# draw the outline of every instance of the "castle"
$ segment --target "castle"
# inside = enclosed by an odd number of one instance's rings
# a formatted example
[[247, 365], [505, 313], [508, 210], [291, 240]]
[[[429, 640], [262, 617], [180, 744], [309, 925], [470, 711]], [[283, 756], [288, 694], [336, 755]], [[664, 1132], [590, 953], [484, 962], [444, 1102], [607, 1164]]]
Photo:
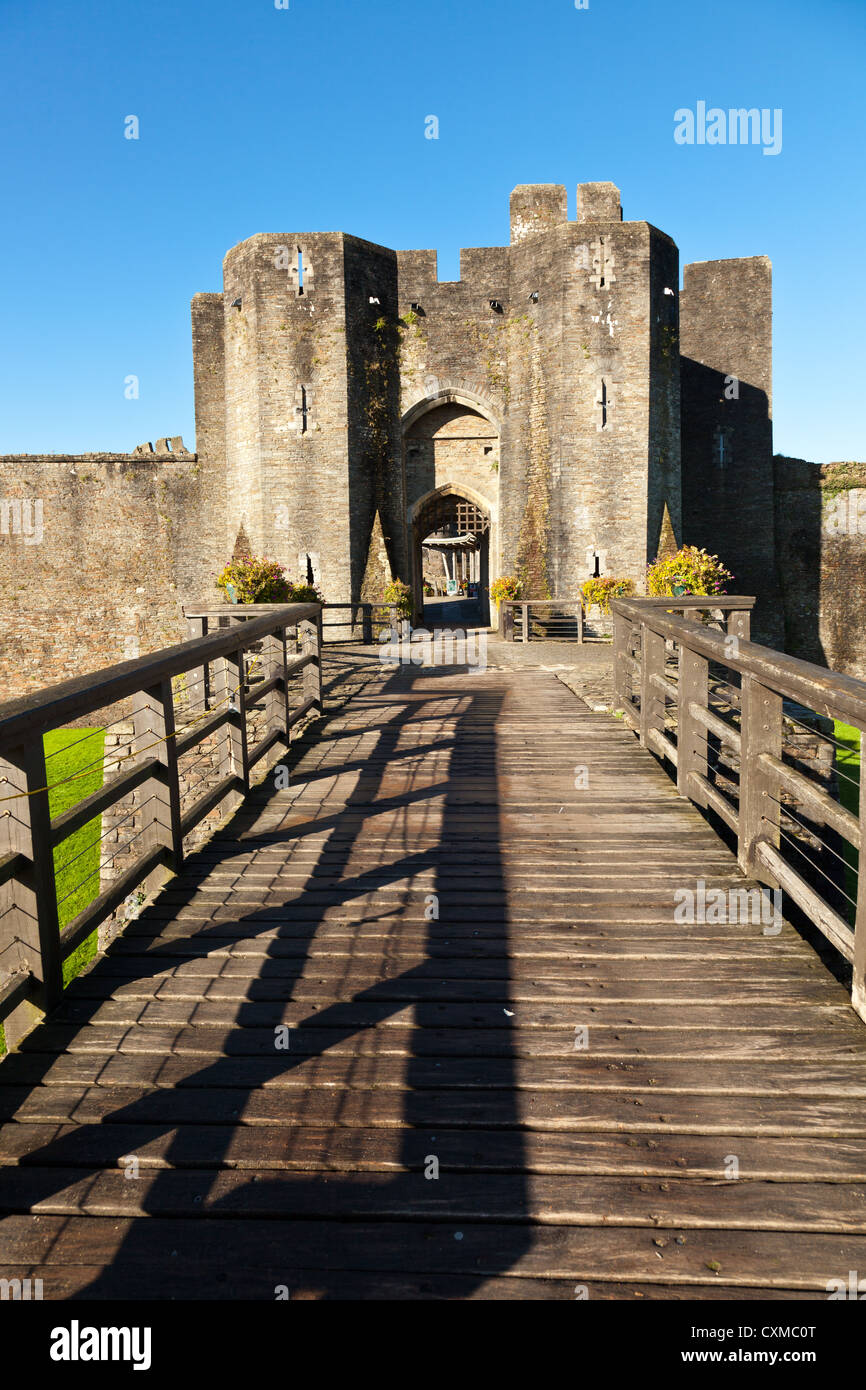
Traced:
[[[760, 639], [860, 674], [866, 655], [849, 634], [865, 614], [862, 535], [828, 535], [822, 521], [825, 488], [864, 488], [863, 469], [827, 479], [826, 468], [772, 458], [771, 262], [764, 256], [687, 264], [681, 285], [677, 246], [647, 222], [623, 220], [619, 190], [610, 182], [579, 185], [574, 220], [569, 220], [565, 187], [522, 184], [510, 196], [510, 245], [463, 250], [458, 282], [439, 282], [435, 250], [395, 251], [339, 232], [254, 235], [227, 252], [222, 291], [195, 295], [192, 303], [196, 452], [168, 438], [124, 454], [0, 457], [0, 665], [7, 695], [176, 641], [186, 635], [183, 606], [216, 601], [215, 576], [232, 554], [248, 551], [278, 559], [293, 577], [313, 579], [332, 603], [378, 598], [392, 574], [412, 584], [419, 613], [425, 539], [443, 531], [472, 537], [470, 569], [483, 597], [496, 576], [520, 573], [529, 597], [572, 597], [589, 575], [610, 574], [641, 582], [662, 541], [704, 545], [734, 572], [736, 592], [758, 595], [754, 629]], [[40, 544], [8, 522], [39, 502]], [[777, 560], [785, 554], [799, 587], [787, 588]]]
[[233, 248], [225, 258], [223, 291], [193, 300], [197, 449], [226, 477], [226, 550], [248, 545], [318, 579], [329, 598], [347, 601], [375, 591], [377, 555], [419, 592], [422, 541], [435, 528], [450, 524], [477, 536], [481, 590], [497, 575], [519, 572], [533, 597], [568, 596], [591, 574], [627, 575], [640, 583], [666, 523], [677, 537], [718, 550], [747, 591], [772, 572], [771, 315], [770, 264], [764, 257], [687, 266], [681, 303], [677, 246], [646, 222], [623, 222], [619, 190], [609, 182], [578, 186], [576, 221], [568, 221], [566, 188], [555, 185], [522, 185], [511, 194], [509, 246], [463, 250], [458, 282], [439, 282], [435, 251], [394, 251], [342, 234], [258, 235]]

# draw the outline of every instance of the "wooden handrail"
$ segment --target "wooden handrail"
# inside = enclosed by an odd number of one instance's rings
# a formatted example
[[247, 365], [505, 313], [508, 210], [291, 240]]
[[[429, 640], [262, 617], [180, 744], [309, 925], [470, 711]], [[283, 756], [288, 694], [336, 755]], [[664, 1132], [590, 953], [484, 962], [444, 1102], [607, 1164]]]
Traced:
[[[399, 625], [400, 615], [399, 606], [395, 603], [359, 601], [354, 603], [326, 603], [322, 605], [322, 626], [326, 628], [354, 628], [360, 626], [362, 630], [362, 642], [370, 645], [373, 641], [373, 621], [381, 622], [386, 614], [389, 625], [393, 628]], [[190, 627], [199, 638], [210, 631], [212, 623], [225, 620], [246, 622], [264, 612], [274, 611], [286, 605], [247, 604], [230, 604], [214, 605], [201, 604], [185, 606], [184, 613]], [[348, 618], [327, 622], [324, 615], [344, 611], [349, 614]]]
[[[317, 604], [250, 605], [237, 622], [179, 644], [0, 705], [0, 965], [10, 974], [0, 981], [0, 1018], [12, 1043], [34, 1020], [35, 1011], [49, 1010], [61, 997], [63, 960], [141, 885], [153, 890], [184, 863], [184, 839], [211, 811], [232, 809], [250, 787], [250, 769], [273, 751], [288, 749], [292, 727], [308, 714], [322, 709], [321, 652], [321, 606]], [[49, 779], [43, 745], [43, 735], [122, 702], [131, 703], [133, 734], [125, 767], [67, 811], [53, 817], [49, 814]], [[135, 855], [126, 870], [60, 931], [53, 855], [57, 844], [121, 802], [139, 816], [141, 827], [134, 839]], [[203, 792], [183, 798], [178, 760], [207, 740], [212, 742], [218, 782]], [[172, 679], [202, 671], [201, 691], [191, 700], [173, 690]], [[248, 695], [250, 675], [245, 655], [251, 648], [261, 679]], [[287, 634], [297, 634], [299, 655], [286, 655]], [[298, 676], [302, 688], [293, 697], [290, 682]]]
[[582, 596], [548, 600], [501, 600], [500, 605], [500, 626], [504, 640], [514, 642], [516, 629], [515, 620], [515, 610], [521, 610], [521, 639], [525, 644], [531, 640], [531, 632], [530, 609], [535, 608], [550, 608], [566, 610], [574, 616], [577, 626], [577, 642], [582, 643], [584, 639], [584, 608]]
[[[754, 599], [737, 596], [662, 599], [612, 599], [611, 609], [614, 619], [614, 678], [617, 705], [644, 745], [675, 766], [678, 791], [703, 809], [712, 809], [736, 835], [739, 864], [745, 874], [786, 893], [853, 966], [852, 1005], [866, 1021], [866, 871], [862, 852], [866, 837], [866, 683], [749, 641], [748, 622]], [[859, 814], [848, 811], [783, 758], [783, 702], [785, 698], [859, 730], [861, 763]], [[861, 853], [853, 929], [783, 854], [781, 818], [783, 791]], [[711, 781], [707, 742], [708, 732], [739, 756], [739, 794], [736, 802]], [[710, 709], [709, 663], [739, 677], [739, 728]], [[721, 611], [727, 618], [728, 632], [714, 631], [672, 611], [681, 608]], [[676, 743], [665, 720], [665, 696], [676, 702]], [[667, 662], [670, 646], [676, 650], [677, 680]], [[638, 697], [631, 686], [636, 673], [641, 686]]]

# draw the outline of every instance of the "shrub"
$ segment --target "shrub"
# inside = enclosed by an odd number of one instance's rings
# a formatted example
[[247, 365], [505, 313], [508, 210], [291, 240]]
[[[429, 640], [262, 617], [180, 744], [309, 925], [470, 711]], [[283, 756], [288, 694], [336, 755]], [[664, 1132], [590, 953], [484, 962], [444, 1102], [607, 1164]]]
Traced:
[[240, 556], [227, 563], [217, 579], [216, 584], [228, 601], [232, 601], [232, 588], [237, 603], [325, 602], [318, 588], [303, 581], [295, 583], [289, 580], [282, 565], [265, 557]]
[[634, 591], [634, 585], [632, 580], [627, 578], [617, 578], [613, 576], [591, 577], [582, 584], [582, 595], [586, 605], [597, 604], [604, 615], [608, 615], [610, 611], [610, 602], [613, 597], [632, 595]]
[[325, 603], [324, 598], [318, 588], [305, 582], [289, 583], [289, 602], [316, 603]]
[[501, 602], [507, 600], [515, 600], [521, 597], [522, 583], [516, 575], [498, 577], [490, 586], [490, 597], [498, 607]]
[[283, 567], [277, 562], [264, 557], [240, 556], [228, 562], [216, 580], [216, 587], [221, 590], [228, 601], [232, 601], [232, 588], [234, 591], [234, 601], [241, 603], [280, 603], [289, 601], [290, 585]]
[[386, 585], [384, 593], [384, 601], [389, 604], [396, 604], [401, 615], [405, 618], [410, 619], [412, 614], [412, 593], [408, 584], [398, 578], [394, 578]]
[[691, 546], [684, 546], [673, 555], [658, 559], [647, 568], [647, 581], [648, 593], [653, 596], [704, 595], [710, 596], [726, 593], [725, 584], [734, 577], [719, 560], [718, 556], [709, 554], [706, 550]]

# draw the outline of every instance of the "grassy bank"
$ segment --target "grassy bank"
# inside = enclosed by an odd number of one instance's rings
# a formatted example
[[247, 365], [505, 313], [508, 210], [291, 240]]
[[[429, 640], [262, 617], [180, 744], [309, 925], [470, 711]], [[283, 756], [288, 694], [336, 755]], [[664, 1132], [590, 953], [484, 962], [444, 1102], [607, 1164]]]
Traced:
[[[71, 728], [56, 730], [44, 736], [50, 815], [56, 817], [102, 786], [105, 735], [102, 729]], [[64, 927], [96, 897], [99, 891], [100, 837], [102, 833], [102, 819], [99, 815], [66, 839], [53, 852], [60, 929]], [[68, 984], [97, 953], [97, 934], [95, 930], [63, 964], [63, 983]], [[5, 1037], [0, 1026], [0, 1052], [5, 1052]]]

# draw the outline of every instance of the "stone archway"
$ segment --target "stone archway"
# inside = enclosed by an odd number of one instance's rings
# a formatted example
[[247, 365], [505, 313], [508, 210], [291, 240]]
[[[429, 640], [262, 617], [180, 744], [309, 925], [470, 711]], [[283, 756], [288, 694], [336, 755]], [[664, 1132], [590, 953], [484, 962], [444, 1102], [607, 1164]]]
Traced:
[[[411, 584], [416, 601], [414, 621], [421, 622], [423, 613], [424, 555], [434, 551], [445, 561], [442, 569], [463, 578], [478, 596], [472, 622], [489, 622], [489, 582], [498, 572], [499, 449], [500, 425], [484, 402], [462, 391], [444, 389], [415, 404], [403, 419], [403, 448], [411, 558]], [[431, 582], [436, 567], [428, 564], [427, 572]], [[470, 535], [474, 538], [473, 544], [459, 538]]]
[[[454, 622], [469, 622], [483, 626], [489, 625], [490, 543], [490, 516], [485, 500], [469, 488], [461, 489], [452, 484], [445, 484], [422, 497], [410, 510], [410, 522], [412, 565], [412, 589], [416, 600], [413, 622], [423, 622], [425, 608], [435, 613], [437, 621], [450, 622], [446, 605], [454, 606]], [[444, 575], [455, 583], [462, 581], [466, 590], [465, 597], [456, 602], [442, 594], [423, 598], [425, 576], [431, 576], [430, 565], [438, 569], [436, 561], [441, 561]]]

